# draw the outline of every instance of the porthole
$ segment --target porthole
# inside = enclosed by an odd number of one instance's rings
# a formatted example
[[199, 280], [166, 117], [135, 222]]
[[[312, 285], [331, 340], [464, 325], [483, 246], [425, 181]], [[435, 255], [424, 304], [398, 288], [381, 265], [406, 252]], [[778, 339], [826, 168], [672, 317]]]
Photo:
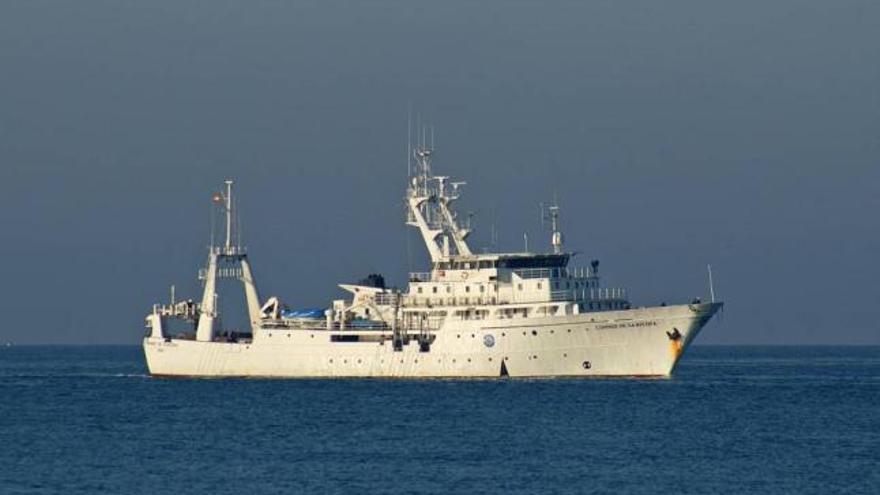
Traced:
[[472, 361], [471, 358], [468, 358], [467, 361], [470, 362]]
[[358, 359], [357, 362], [359, 364], [363, 361], [360, 359]]
[[488, 361], [492, 362], [490, 361], [494, 360], [490, 357], [488, 359]]
[[591, 365], [590, 361], [585, 361], [582, 363], [582, 367], [586, 370], [591, 369]]
[[333, 362], [333, 359], [331, 358], [330, 357], [329, 361], [332, 365]]
[[472, 338], [475, 338], [475, 334], [472, 334]]
[[502, 337], [506, 336], [506, 333], [502, 332]]
[[571, 333], [571, 329], [568, 329], [567, 332], [570, 333]]
[[347, 360], [348, 359], [344, 360], [344, 364], [347, 364]]
[[532, 334], [533, 336], [537, 336], [537, 332], [536, 330], [532, 330]]
[[288, 333], [287, 336], [289, 338], [292, 336]]

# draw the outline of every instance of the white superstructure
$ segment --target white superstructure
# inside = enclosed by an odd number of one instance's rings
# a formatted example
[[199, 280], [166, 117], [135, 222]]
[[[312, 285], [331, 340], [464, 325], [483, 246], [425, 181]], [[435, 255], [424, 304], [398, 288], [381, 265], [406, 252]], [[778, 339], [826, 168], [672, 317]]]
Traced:
[[[227, 181], [225, 192], [214, 195], [226, 218], [225, 244], [210, 247], [206, 268], [202, 272], [204, 291], [201, 303], [172, 300], [170, 305], [156, 305], [147, 317], [149, 332], [143, 343], [150, 374], [161, 376], [245, 377], [429, 377], [670, 376], [683, 351], [723, 303], [694, 301], [686, 304], [633, 309], [624, 289], [601, 286], [597, 260], [584, 268], [568, 267], [572, 254], [564, 251], [558, 207], [549, 208], [552, 229], [551, 252], [475, 254], [467, 242], [472, 229], [460, 222], [453, 207], [465, 183], [432, 174], [432, 150], [422, 146], [413, 153], [415, 161], [406, 194], [407, 224], [419, 229], [431, 259], [431, 271], [411, 274], [405, 292], [386, 288], [381, 276], [372, 275], [361, 283], [339, 285], [352, 296], [321, 310], [291, 311], [275, 296], [261, 303], [246, 252], [234, 239], [235, 221], [231, 181]], [[245, 332], [222, 332], [217, 328], [216, 279], [227, 276], [243, 282], [251, 328]], [[174, 321], [183, 321], [187, 329], [176, 331], [170, 327]]]

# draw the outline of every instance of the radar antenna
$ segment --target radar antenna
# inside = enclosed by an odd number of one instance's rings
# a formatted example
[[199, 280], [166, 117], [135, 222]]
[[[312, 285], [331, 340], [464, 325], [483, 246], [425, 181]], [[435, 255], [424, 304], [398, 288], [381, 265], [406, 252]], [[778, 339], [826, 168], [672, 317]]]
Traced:
[[561, 254], [563, 251], [564, 237], [560, 229], [560, 207], [555, 201], [554, 204], [546, 208], [546, 214], [542, 215], [542, 225], [545, 220], [550, 220], [551, 232], [551, 243], [553, 254]]
[[[457, 216], [452, 207], [452, 203], [460, 197], [461, 188], [466, 182], [451, 182], [449, 176], [433, 175], [431, 164], [434, 152], [426, 143], [423, 130], [420, 144], [411, 152], [416, 162], [410, 174], [406, 200], [407, 204], [407, 213], [406, 224], [419, 228], [433, 263], [454, 255], [473, 255], [466, 239], [471, 232], [470, 225], [462, 226], [458, 221]], [[431, 141], [435, 141], [432, 132]]]

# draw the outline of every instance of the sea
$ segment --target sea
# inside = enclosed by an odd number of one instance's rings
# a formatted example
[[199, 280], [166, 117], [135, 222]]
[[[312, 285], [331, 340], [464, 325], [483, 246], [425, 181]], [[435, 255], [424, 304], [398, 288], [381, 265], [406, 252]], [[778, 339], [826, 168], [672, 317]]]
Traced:
[[0, 348], [0, 494], [260, 494], [315, 493], [445, 494], [662, 493], [880, 494], [880, 347], [755, 347], [697, 346], [690, 348], [671, 379], [622, 379], [362, 380], [159, 379], [148, 377], [140, 347], [11, 347]]

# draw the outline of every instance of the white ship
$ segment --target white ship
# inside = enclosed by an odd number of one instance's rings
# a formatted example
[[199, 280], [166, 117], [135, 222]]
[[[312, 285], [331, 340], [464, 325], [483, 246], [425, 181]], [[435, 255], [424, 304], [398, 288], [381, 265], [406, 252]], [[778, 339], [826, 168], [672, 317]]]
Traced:
[[[419, 229], [431, 259], [430, 272], [410, 274], [407, 290], [387, 289], [381, 276], [373, 275], [361, 283], [339, 285], [351, 296], [320, 310], [290, 311], [276, 296], [261, 302], [246, 251], [234, 239], [236, 230], [231, 180], [226, 182], [225, 192], [214, 194], [226, 218], [225, 243], [210, 247], [206, 267], [199, 273], [205, 287], [201, 301], [174, 301], [155, 305], [147, 318], [148, 333], [143, 342], [148, 369], [153, 376], [210, 377], [557, 377], [670, 377], [687, 346], [723, 304], [714, 301], [650, 307], [632, 307], [624, 289], [601, 286], [597, 260], [584, 268], [568, 267], [574, 253], [564, 251], [557, 207], [549, 208], [552, 229], [550, 253], [474, 253], [467, 242], [471, 229], [459, 221], [453, 208], [463, 184], [432, 173], [432, 151], [421, 145], [413, 154], [414, 161], [406, 196], [407, 224]], [[244, 332], [220, 331], [216, 289], [217, 278], [235, 278], [243, 283], [251, 328]]]

